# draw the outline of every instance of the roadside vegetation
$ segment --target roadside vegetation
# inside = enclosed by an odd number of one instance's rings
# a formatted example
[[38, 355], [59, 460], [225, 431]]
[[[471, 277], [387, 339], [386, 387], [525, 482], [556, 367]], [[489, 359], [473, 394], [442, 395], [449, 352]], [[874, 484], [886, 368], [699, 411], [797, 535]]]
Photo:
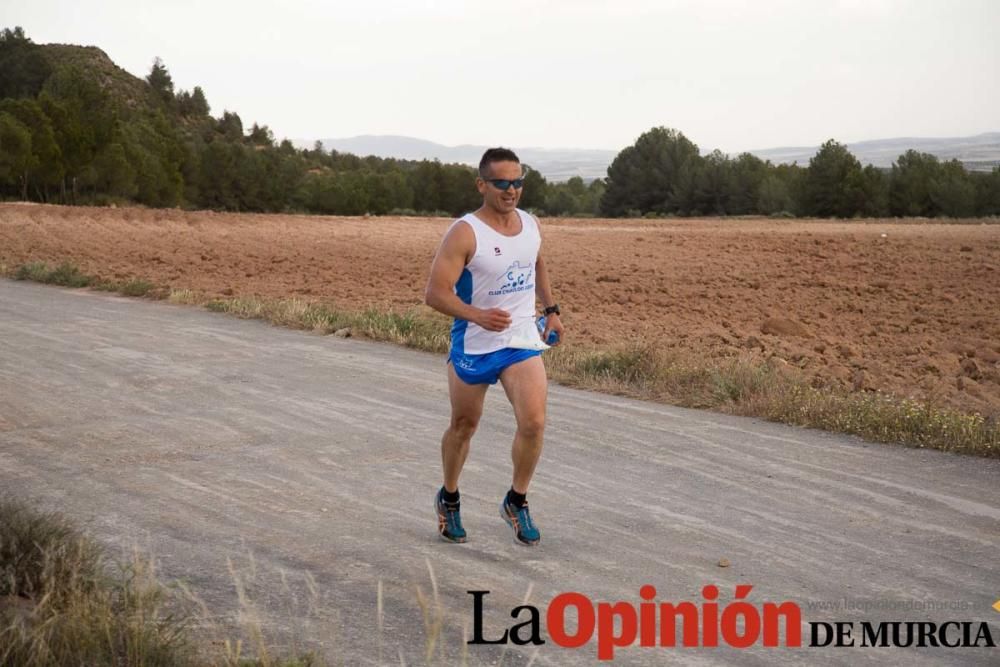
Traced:
[[[231, 314], [246, 319], [261, 319], [276, 325], [344, 336], [358, 335], [373, 340], [394, 343], [421, 350], [433, 352], [444, 352], [448, 350], [449, 338], [448, 324], [443, 318], [424, 316], [411, 312], [398, 312], [390, 309], [382, 310], [370, 308], [360, 312], [339, 311], [323, 305], [296, 299], [263, 299], [255, 297], [238, 297], [234, 298], [209, 300], [203, 304], [209, 310]], [[171, 297], [170, 301], [191, 300], [188, 294], [182, 294], [177, 300]]]
[[166, 585], [159, 579], [152, 560], [137, 553], [124, 563], [110, 559], [104, 549], [61, 515], [39, 511], [22, 502], [0, 496], [0, 665], [13, 667], [134, 665], [179, 667], [213, 665], [229, 667], [305, 667], [324, 664], [315, 654], [278, 657], [267, 646], [259, 626], [242, 629], [252, 640], [249, 647], [201, 614], [196, 595], [181, 585]]
[[874, 442], [893, 443], [987, 457], [1000, 457], [1000, 422], [975, 414], [967, 414], [922, 402], [878, 392], [853, 392], [834, 387], [813, 387], [794, 369], [775, 359], [765, 359], [750, 353], [728, 359], [708, 360], [697, 357], [671, 355], [652, 348], [634, 345], [608, 351], [565, 349], [547, 353], [546, 364], [552, 377], [563, 384], [687, 407], [709, 409], [805, 427], [855, 435]]
[[[716, 359], [670, 354], [655, 347], [633, 344], [610, 349], [572, 347], [556, 348], [546, 353], [546, 365], [552, 378], [560, 384], [681, 406], [763, 418], [772, 421], [855, 435], [874, 442], [892, 443], [986, 457], [1000, 457], [1000, 422], [994, 417], [963, 413], [933, 404], [878, 392], [848, 391], [835, 386], [815, 387], [785, 363], [748, 352], [736, 357]], [[247, 319], [259, 319], [279, 326], [341, 336], [352, 336], [398, 344], [429, 352], [442, 353], [448, 350], [450, 321], [441, 315], [373, 308], [358, 312], [340, 310], [324, 304], [298, 299], [279, 299], [252, 297], [210, 298], [189, 290], [166, 290], [138, 278], [119, 283], [102, 282], [85, 275], [69, 263], [54, 268], [37, 261], [8, 271], [13, 278], [77, 287], [88, 286], [134, 296], [165, 298], [172, 303], [197, 306]]]
[[18, 280], [29, 280], [42, 283], [70, 287], [85, 287], [91, 285], [92, 280], [89, 276], [83, 275], [77, 267], [68, 263], [63, 263], [55, 267], [50, 267], [44, 262], [34, 262], [20, 266], [14, 273], [14, 278]]

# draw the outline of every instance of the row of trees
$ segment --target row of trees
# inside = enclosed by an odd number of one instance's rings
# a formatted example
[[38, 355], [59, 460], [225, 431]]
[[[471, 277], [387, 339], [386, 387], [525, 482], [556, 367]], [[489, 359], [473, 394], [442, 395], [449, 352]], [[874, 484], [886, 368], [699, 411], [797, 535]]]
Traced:
[[696, 146], [677, 130], [662, 128], [651, 129], [618, 155], [609, 168], [606, 190], [600, 202], [601, 213], [611, 216], [654, 214], [699, 215], [730, 215], [790, 213], [795, 215], [825, 217], [885, 216], [944, 216], [959, 217], [1000, 214], [1000, 168], [990, 173], [969, 172], [956, 160], [942, 162], [932, 155], [911, 150], [900, 156], [889, 171], [861, 164], [844, 145], [831, 140], [822, 145], [807, 167], [770, 164], [746, 152], [732, 159], [717, 150], [703, 157]]
[[[68, 61], [31, 42], [19, 28], [0, 31], [0, 197], [63, 203], [99, 203], [132, 201], [155, 207], [183, 206], [236, 211], [299, 211], [329, 214], [432, 212], [455, 215], [480, 205], [471, 166], [353, 156], [325, 150], [321, 144], [302, 151], [286, 140], [277, 143], [268, 127], [254, 124], [247, 130], [238, 114], [227, 111], [215, 118], [201, 88], [176, 91], [167, 67], [157, 58], [144, 82], [119, 71], [99, 50], [78, 49], [91, 60]], [[989, 174], [969, 173], [957, 161], [941, 162], [931, 155], [909, 151], [888, 171], [864, 166], [840, 143], [826, 142], [807, 167], [773, 165], [746, 153], [733, 158], [716, 151], [703, 157], [692, 142], [675, 130], [655, 127], [617, 155], [605, 179], [551, 183], [529, 168], [521, 206], [546, 214], [584, 216], [793, 214], [819, 216], [960, 216], [1000, 214], [1000, 170]], [[107, 82], [119, 75], [118, 88]]]

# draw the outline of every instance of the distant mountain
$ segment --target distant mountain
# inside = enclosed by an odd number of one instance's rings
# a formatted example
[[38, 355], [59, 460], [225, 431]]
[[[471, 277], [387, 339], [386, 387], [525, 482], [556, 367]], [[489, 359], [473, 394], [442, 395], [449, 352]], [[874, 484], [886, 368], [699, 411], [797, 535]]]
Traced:
[[[943, 160], [958, 159], [969, 171], [989, 171], [1000, 165], [1000, 131], [967, 137], [949, 138], [929, 138], [907, 137], [864, 141], [846, 144], [848, 148], [862, 164], [885, 168], [891, 167], [898, 157], [910, 149], [932, 154]], [[805, 167], [820, 147], [806, 147], [788, 147], [753, 150], [748, 152], [774, 163], [796, 163]]]
[[[948, 138], [892, 138], [849, 143], [848, 147], [861, 163], [887, 168], [906, 150], [911, 149], [932, 154], [943, 160], [958, 159], [971, 171], [988, 171], [1000, 165], [1000, 131], [968, 137]], [[325, 148], [353, 154], [416, 160], [427, 159], [476, 165], [487, 147], [474, 145], [448, 146], [413, 137], [386, 135], [365, 135], [356, 137], [322, 139]], [[525, 148], [514, 147], [520, 158], [543, 174], [550, 181], [564, 181], [578, 175], [586, 181], [606, 177], [608, 168], [618, 151], [593, 149]], [[755, 149], [748, 152], [773, 163], [796, 163], [806, 167], [819, 146]], [[299, 147], [312, 147], [313, 141], [297, 141]]]
[[[385, 135], [365, 135], [341, 139], [330, 138], [321, 140], [325, 148], [362, 156], [370, 155], [415, 160], [425, 159], [473, 165], [477, 165], [487, 146], [468, 145], [448, 146], [412, 137]], [[564, 181], [574, 176], [579, 176], [588, 181], [606, 176], [607, 168], [616, 155], [618, 151], [593, 149], [525, 148], [512, 147], [522, 161], [538, 171], [551, 181]], [[308, 141], [294, 142], [301, 147], [311, 147], [314, 142]]]

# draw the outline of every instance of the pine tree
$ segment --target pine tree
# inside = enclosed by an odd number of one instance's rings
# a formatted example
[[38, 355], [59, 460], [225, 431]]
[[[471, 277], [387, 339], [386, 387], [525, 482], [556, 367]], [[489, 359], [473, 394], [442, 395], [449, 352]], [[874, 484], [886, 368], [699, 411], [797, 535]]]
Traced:
[[149, 84], [156, 99], [169, 107], [173, 105], [174, 101], [174, 85], [170, 74], [160, 58], [156, 57], [152, 66], [150, 73], [146, 78], [147, 83]]

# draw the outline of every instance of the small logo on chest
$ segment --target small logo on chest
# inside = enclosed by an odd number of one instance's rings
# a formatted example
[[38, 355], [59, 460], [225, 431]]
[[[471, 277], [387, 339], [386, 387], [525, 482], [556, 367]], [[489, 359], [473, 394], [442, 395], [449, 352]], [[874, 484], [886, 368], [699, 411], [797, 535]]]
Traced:
[[501, 249], [500, 247], [494, 247], [494, 250], [495, 256], [499, 256], [502, 254]]

